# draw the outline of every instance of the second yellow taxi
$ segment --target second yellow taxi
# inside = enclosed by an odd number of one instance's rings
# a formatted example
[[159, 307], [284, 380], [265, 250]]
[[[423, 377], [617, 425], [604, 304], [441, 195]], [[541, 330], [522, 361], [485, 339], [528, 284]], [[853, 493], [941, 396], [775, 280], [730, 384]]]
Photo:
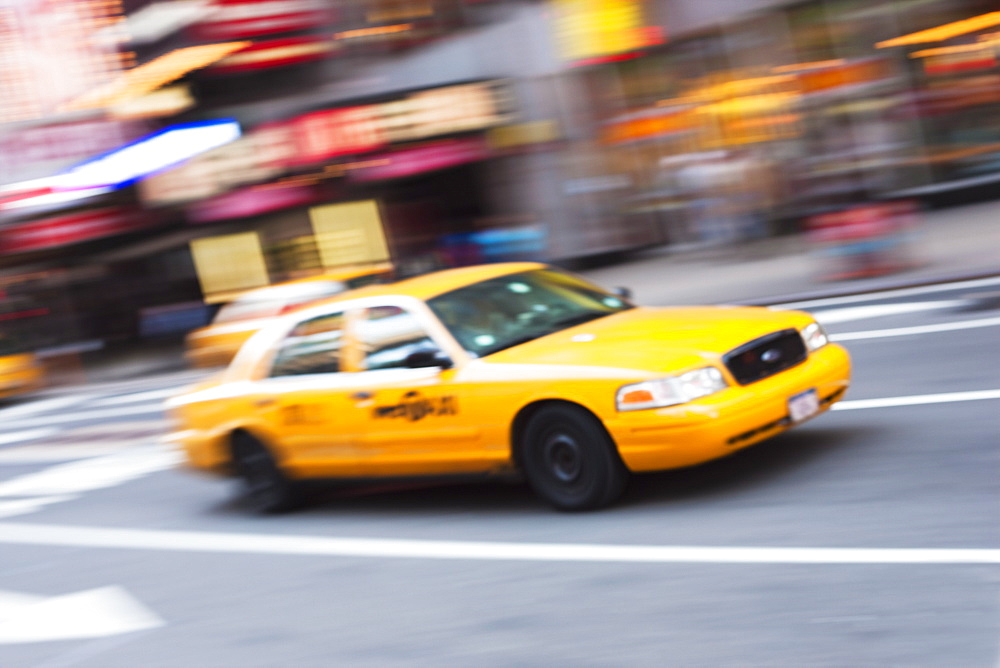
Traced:
[[846, 350], [829, 342], [821, 326], [808, 313], [753, 307], [641, 308], [574, 275], [542, 264], [512, 263], [456, 269], [348, 292], [275, 321], [250, 339], [223, 373], [167, 402], [174, 427], [172, 439], [183, 448], [190, 468], [240, 478], [247, 501], [260, 512], [287, 510], [301, 502], [301, 481], [317, 479], [361, 480], [504, 474], [522, 475], [541, 498], [560, 510], [586, 510], [609, 505], [621, 495], [630, 474], [689, 466], [725, 456], [821, 414], [843, 396], [849, 384], [850, 364]]
[[38, 336], [35, 314], [45, 311], [25, 298], [4, 296], [0, 308], [0, 399], [4, 399], [30, 393], [41, 389], [46, 382], [44, 365], [30, 346], [32, 342], [37, 342]]
[[351, 289], [386, 280], [390, 272], [388, 266], [378, 266], [324, 273], [320, 275], [278, 283], [245, 291], [226, 301], [218, 311], [210, 324], [192, 331], [185, 338], [185, 355], [191, 367], [200, 368], [219, 367], [227, 365], [246, 341], [273, 318], [312, 303]]

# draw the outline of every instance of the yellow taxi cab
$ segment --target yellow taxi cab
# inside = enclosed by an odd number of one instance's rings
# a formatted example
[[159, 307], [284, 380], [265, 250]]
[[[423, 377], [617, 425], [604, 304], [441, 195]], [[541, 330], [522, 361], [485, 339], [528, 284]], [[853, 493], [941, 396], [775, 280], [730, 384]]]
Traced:
[[31, 392], [43, 388], [45, 379], [44, 368], [33, 353], [25, 351], [22, 346], [18, 345], [10, 336], [0, 333], [0, 399], [6, 398]]
[[222, 306], [209, 325], [192, 331], [185, 337], [185, 355], [190, 365], [196, 368], [222, 367], [229, 363], [243, 344], [257, 331], [274, 317], [348, 290], [385, 279], [390, 271], [384, 266], [375, 266], [324, 274], [280, 283], [246, 291]]
[[849, 385], [850, 361], [845, 349], [829, 342], [821, 326], [808, 313], [753, 307], [640, 307], [562, 270], [536, 263], [506, 263], [448, 270], [351, 292], [276, 320], [249, 341], [225, 371], [167, 401], [173, 428], [172, 436], [193, 469], [239, 478], [248, 505], [261, 512], [285, 511], [300, 503], [302, 481], [320, 479], [360, 480], [507, 474], [524, 478], [540, 497], [559, 510], [583, 510], [607, 506], [621, 495], [629, 474], [684, 467], [723, 457], [819, 415], [841, 398]]

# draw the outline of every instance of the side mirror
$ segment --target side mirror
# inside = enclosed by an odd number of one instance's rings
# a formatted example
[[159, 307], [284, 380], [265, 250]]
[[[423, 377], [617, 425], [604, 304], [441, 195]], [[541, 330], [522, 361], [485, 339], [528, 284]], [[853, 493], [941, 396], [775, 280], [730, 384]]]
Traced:
[[627, 300], [631, 300], [633, 295], [631, 289], [624, 287], [620, 286], [612, 289], [612, 294]]
[[405, 359], [405, 365], [409, 368], [418, 368], [439, 367], [443, 369], [447, 369], [453, 367], [453, 361], [442, 350], [435, 348], [425, 348], [410, 353]]

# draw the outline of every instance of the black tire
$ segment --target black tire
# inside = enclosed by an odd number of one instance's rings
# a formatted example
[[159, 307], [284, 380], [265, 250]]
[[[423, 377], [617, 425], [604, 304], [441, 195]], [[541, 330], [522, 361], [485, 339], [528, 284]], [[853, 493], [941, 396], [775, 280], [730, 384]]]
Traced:
[[615, 445], [602, 424], [591, 414], [580, 408], [567, 405], [551, 405], [542, 408], [530, 418], [523, 435], [521, 446], [521, 464], [528, 482], [537, 495], [559, 510], [576, 511], [596, 509], [609, 505], [621, 495], [627, 483], [628, 473], [617, 452]]
[[243, 499], [251, 511], [261, 514], [272, 514], [290, 511], [301, 505], [302, 495], [297, 485], [283, 474], [274, 457], [265, 445], [249, 434], [241, 433], [234, 436], [232, 441], [234, 466], [240, 481]]

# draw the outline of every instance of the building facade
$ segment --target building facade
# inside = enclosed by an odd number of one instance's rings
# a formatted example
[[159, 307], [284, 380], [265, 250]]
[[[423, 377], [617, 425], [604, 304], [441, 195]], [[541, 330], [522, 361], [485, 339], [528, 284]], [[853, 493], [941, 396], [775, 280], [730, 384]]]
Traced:
[[[93, 19], [86, 32], [65, 39], [87, 57], [92, 86], [43, 96], [37, 80], [53, 68], [28, 64], [23, 33], [9, 11], [0, 38], [0, 57], [21, 67], [0, 84], [13, 92], [0, 138], [0, 263], [4, 289], [44, 304], [48, 347], [89, 340], [104, 344], [178, 334], [209, 317], [213, 303], [234, 291], [353, 264], [389, 261], [403, 274], [475, 262], [530, 258], [559, 261], [662, 244], [726, 243], [801, 230], [811, 215], [852, 202], [909, 200], [1000, 180], [1000, 23], [987, 0], [850, 0], [693, 2], [689, 0], [409, 1], [257, 0], [140, 4], [98, 9], [64, 0]], [[228, 119], [239, 126], [239, 136], [208, 150], [208, 125]], [[170, 144], [166, 164], [149, 161], [150, 136], [183, 129]], [[130, 174], [106, 177], [92, 165], [118, 164], [128, 147]], [[243, 266], [264, 266], [262, 272], [240, 272]]]

